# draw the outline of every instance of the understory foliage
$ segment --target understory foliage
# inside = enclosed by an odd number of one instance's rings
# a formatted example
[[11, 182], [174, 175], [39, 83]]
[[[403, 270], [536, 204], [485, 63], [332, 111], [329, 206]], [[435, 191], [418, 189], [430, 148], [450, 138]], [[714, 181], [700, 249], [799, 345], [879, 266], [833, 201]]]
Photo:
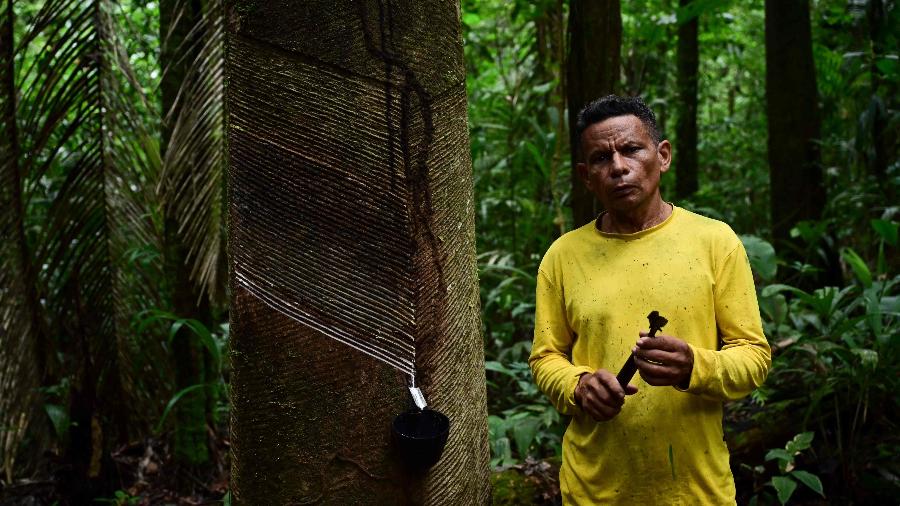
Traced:
[[[185, 315], [171, 314], [174, 281], [163, 265], [167, 239], [162, 209], [175, 207], [177, 238], [189, 252], [191, 282], [222, 298], [221, 174], [224, 157], [222, 119], [222, 37], [218, 1], [204, 2], [204, 17], [196, 27], [200, 55], [192, 64], [194, 77], [178, 96], [183, 105], [178, 116], [160, 110], [159, 83], [166, 70], [159, 65], [160, 38], [157, 5], [105, 0], [80, 0], [6, 1], [0, 9], [0, 55], [3, 142], [0, 146], [0, 196], [3, 204], [0, 291], [0, 429], [0, 483], [12, 484], [17, 477], [56, 475], [58, 489], [76, 503], [117, 487], [116, 450], [129, 443], [173, 427], [167, 415], [176, 401], [186, 404], [193, 390], [207, 389], [213, 415], [215, 399], [221, 398], [221, 335]], [[176, 392], [173, 340], [180, 326], [191, 326], [192, 332], [180, 334], [209, 350], [212, 383]], [[175, 127], [165, 159], [160, 154], [160, 127], [171, 122]]]
[[[117, 505], [149, 498], [137, 484], [123, 492], [127, 480], [115, 462], [134, 461], [143, 478], [169, 446], [184, 440], [186, 420], [200, 420], [187, 456], [212, 474], [193, 476], [190, 487], [227, 468], [222, 436], [227, 418], [227, 309], [224, 238], [223, 10], [219, 1], [3, 0], [0, 4], [0, 362], [0, 502], [6, 485], [55, 476], [62, 491], [104, 496]], [[748, 398], [726, 405], [726, 430], [740, 502], [809, 501], [890, 503], [900, 491], [900, 434], [895, 417], [900, 389], [900, 275], [898, 271], [900, 162], [897, 156], [900, 10], [889, 0], [812, 0], [813, 47], [822, 121], [820, 148], [828, 198], [820, 221], [797, 223], [792, 252], [774, 250], [770, 244], [763, 0], [696, 0], [686, 8], [673, 0], [622, 1], [623, 34], [619, 91], [642, 97], [656, 111], [662, 132], [674, 142], [673, 170], [663, 176], [663, 197], [673, 201], [680, 140], [671, 136], [680, 111], [676, 89], [676, 40], [679, 24], [698, 16], [700, 53], [698, 127], [699, 191], [676, 205], [729, 223], [744, 241], [755, 274], [762, 316], [775, 359], [766, 384]], [[535, 387], [527, 362], [531, 347], [536, 273], [543, 252], [572, 226], [569, 198], [572, 186], [565, 88], [567, 1], [463, 0], [461, 8], [467, 75], [492, 466], [547, 470], [539, 460], [558, 461], [566, 421]], [[174, 307], [181, 280], [171, 267], [173, 250], [192, 288], [208, 306], [204, 314], [177, 312]], [[174, 102], [164, 110], [163, 81], [174, 72], [161, 55], [167, 52], [191, 59]], [[184, 16], [188, 5], [201, 13], [185, 37], [160, 32], [160, 8], [172, 8], [171, 20]], [[181, 339], [189, 340], [202, 378], [193, 384], [177, 384]], [[843, 278], [836, 286], [816, 286], [817, 270], [830, 258], [839, 258]], [[217, 478], [213, 496], [223, 499], [225, 478]]]

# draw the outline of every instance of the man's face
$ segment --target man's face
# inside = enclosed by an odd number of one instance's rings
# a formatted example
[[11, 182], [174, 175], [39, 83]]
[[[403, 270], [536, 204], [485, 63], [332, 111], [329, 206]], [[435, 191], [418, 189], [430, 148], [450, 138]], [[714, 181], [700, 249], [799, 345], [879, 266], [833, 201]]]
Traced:
[[671, 145], [665, 140], [656, 144], [639, 118], [633, 115], [610, 117], [588, 127], [581, 136], [582, 153], [586, 162], [577, 164], [578, 173], [588, 188], [609, 211], [626, 213], [639, 210], [657, 198], [661, 173], [668, 171], [671, 158]]

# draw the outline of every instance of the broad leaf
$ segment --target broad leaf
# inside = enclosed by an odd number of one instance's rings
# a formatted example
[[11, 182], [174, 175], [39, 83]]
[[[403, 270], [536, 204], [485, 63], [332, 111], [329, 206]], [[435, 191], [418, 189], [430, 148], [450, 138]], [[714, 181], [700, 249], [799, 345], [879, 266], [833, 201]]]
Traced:
[[900, 224], [896, 222], [886, 220], [876, 219], [871, 221], [871, 226], [885, 242], [892, 246], [897, 246], [898, 242], [898, 228], [900, 228]]
[[788, 442], [785, 448], [792, 456], [795, 455], [799, 452], [809, 448], [814, 437], [814, 432], [808, 431], [796, 435], [792, 440]]
[[818, 476], [808, 472], [800, 470], [796, 470], [791, 473], [792, 476], [811, 489], [816, 492], [824, 498], [823, 486]]
[[518, 422], [513, 428], [513, 433], [518, 454], [520, 459], [524, 459], [528, 454], [528, 450], [537, 435], [541, 422], [540, 418], [531, 416]]
[[777, 271], [777, 259], [775, 251], [772, 245], [768, 242], [756, 236], [748, 235], [742, 235], [740, 237], [748, 256], [753, 271], [760, 276], [763, 280], [770, 281], [775, 278]]
[[57, 436], [63, 441], [66, 436], [70, 423], [70, 422], [67, 410], [63, 407], [55, 404], [45, 404], [44, 407], [45, 411], [50, 419]]
[[782, 505], [786, 504], [789, 499], [795, 490], [797, 486], [795, 481], [788, 477], [777, 476], [772, 478], [771, 484], [776, 490], [779, 501]]

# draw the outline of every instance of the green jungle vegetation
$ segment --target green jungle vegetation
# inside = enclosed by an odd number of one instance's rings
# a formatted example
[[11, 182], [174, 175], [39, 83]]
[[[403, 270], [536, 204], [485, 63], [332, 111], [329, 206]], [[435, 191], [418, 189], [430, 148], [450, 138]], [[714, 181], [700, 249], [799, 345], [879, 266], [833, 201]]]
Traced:
[[[0, 504], [73, 504], [228, 503], [228, 303], [224, 213], [223, 8], [218, 1], [5, 0], [0, 8], [1, 116], [0, 152], [3, 245], [0, 250]], [[615, 76], [606, 91], [641, 96], [656, 111], [662, 129], [674, 145], [673, 169], [662, 178], [664, 199], [730, 224], [744, 242], [754, 271], [765, 331], [773, 350], [773, 367], [764, 386], [745, 399], [726, 404], [725, 426], [740, 504], [888, 504], [900, 494], [900, 434], [896, 417], [900, 387], [900, 325], [898, 108], [900, 9], [890, 0], [817, 0], [795, 3], [808, 11], [813, 67], [795, 66], [812, 84], [817, 136], [812, 140], [813, 176], [771, 161], [773, 116], [792, 112], [768, 110], [766, 31], [777, 23], [763, 0], [639, 0], [603, 3], [620, 19]], [[578, 1], [462, 0], [461, 17], [466, 66], [492, 466], [495, 504], [553, 504], [564, 420], [534, 386], [527, 362], [531, 346], [536, 271], [542, 255], [555, 238], [576, 226], [569, 131], [569, 90], [579, 75], [567, 73], [567, 56], [575, 39], [568, 16]], [[773, 202], [804, 209], [787, 223], [772, 227]], [[84, 476], [102, 476], [115, 468], [117, 479], [93, 487], [78, 486]], [[679, 52], [694, 25], [696, 64]], [[779, 171], [799, 174], [800, 184], [772, 184]], [[692, 81], [696, 90], [696, 109], [685, 106]], [[103, 62], [87, 70], [79, 62], [93, 58]], [[695, 181], [685, 181], [694, 155]], [[697, 131], [685, 129], [694, 113]]]

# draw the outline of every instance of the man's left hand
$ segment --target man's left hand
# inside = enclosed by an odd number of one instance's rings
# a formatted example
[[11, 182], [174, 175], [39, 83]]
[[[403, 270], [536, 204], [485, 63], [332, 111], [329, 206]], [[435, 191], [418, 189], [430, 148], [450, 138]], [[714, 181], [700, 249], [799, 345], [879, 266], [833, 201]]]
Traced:
[[687, 388], [689, 384], [693, 367], [693, 352], [686, 342], [673, 336], [661, 335], [650, 337], [648, 333], [642, 331], [636, 345], [633, 349], [636, 364], [641, 377], [649, 384], [655, 386], [666, 386], [673, 385], [683, 389]]

